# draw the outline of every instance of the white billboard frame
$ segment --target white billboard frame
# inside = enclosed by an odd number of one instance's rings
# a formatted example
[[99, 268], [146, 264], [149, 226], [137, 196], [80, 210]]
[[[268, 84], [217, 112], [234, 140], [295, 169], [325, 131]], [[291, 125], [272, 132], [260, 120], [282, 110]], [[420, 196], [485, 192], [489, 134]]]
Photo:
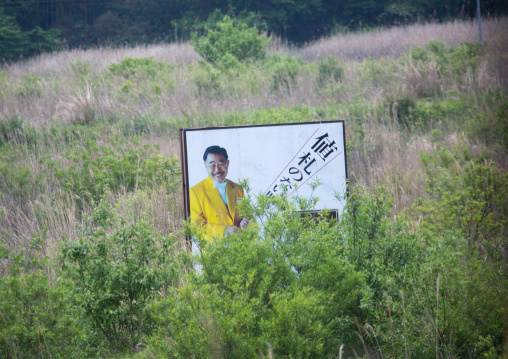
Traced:
[[[226, 149], [228, 153], [229, 164], [227, 179], [236, 182], [247, 179], [249, 184], [250, 196], [266, 195], [270, 196], [285, 193], [283, 195], [319, 198], [314, 209], [316, 211], [328, 210], [340, 215], [345, 207], [347, 192], [347, 166], [345, 124], [343, 120], [331, 121], [221, 127], [209, 127], [180, 129], [182, 176], [185, 215], [185, 219], [190, 218], [189, 189], [208, 176], [204, 167], [203, 154], [207, 147], [217, 145]], [[314, 189], [309, 185], [317, 180], [322, 183]]]

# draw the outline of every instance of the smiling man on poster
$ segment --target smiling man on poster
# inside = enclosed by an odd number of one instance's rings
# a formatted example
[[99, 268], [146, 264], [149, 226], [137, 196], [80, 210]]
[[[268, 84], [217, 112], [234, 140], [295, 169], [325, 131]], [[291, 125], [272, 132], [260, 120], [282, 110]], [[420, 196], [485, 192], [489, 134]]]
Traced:
[[218, 235], [225, 235], [236, 232], [248, 225], [249, 221], [238, 214], [237, 205], [244, 197], [244, 190], [240, 185], [230, 180], [226, 179], [230, 162], [228, 156], [226, 149], [216, 145], [207, 148], [204, 153], [203, 158], [204, 164], [208, 177], [189, 189], [190, 208], [191, 223], [202, 225], [205, 230], [205, 237], [209, 240]]

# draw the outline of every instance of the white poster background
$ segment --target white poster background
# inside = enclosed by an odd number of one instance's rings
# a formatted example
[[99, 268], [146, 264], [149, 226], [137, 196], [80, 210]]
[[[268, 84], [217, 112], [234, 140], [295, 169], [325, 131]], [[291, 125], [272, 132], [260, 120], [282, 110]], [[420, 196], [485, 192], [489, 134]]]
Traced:
[[[230, 162], [227, 178], [235, 182], [248, 179], [250, 195], [256, 197], [261, 194], [278, 194], [282, 193], [282, 184], [289, 184], [280, 180], [287, 177], [298, 186], [285, 187], [290, 196], [298, 195], [307, 198], [311, 196], [319, 198], [315, 210], [336, 209], [341, 213], [345, 204], [346, 180], [346, 171], [344, 133], [344, 122], [330, 122], [263, 126], [186, 130], [186, 147], [189, 188], [206, 178], [207, 174], [203, 161], [203, 154], [207, 147], [217, 145], [226, 148]], [[320, 145], [310, 148], [325, 134], [329, 135], [321, 139], [332, 145], [328, 147], [328, 156], [323, 159], [323, 153], [314, 152]], [[310, 183], [318, 179], [322, 183], [313, 192]], [[299, 163], [307, 153], [311, 153], [305, 162]], [[293, 179], [303, 177], [298, 183]], [[288, 172], [293, 166], [292, 175]], [[297, 168], [300, 172], [295, 174]]]

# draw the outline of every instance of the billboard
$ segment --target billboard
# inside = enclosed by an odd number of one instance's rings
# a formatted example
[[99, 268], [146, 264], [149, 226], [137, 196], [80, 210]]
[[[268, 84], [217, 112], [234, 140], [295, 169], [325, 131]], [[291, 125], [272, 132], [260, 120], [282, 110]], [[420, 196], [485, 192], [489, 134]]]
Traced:
[[[281, 194], [291, 197], [295, 196], [319, 198], [316, 203], [315, 210], [329, 209], [341, 213], [345, 205], [347, 174], [344, 121], [321, 122], [228, 127], [181, 129], [183, 189], [186, 218], [190, 217], [191, 209], [190, 198], [194, 194], [193, 190], [209, 176], [216, 182], [209, 170], [215, 162], [205, 163], [203, 157], [205, 150], [211, 146], [218, 146], [227, 150], [227, 165], [224, 164], [227, 179], [235, 184], [243, 180], [248, 180], [250, 190], [249, 194], [254, 203], [259, 195], [273, 196]], [[309, 185], [317, 181], [321, 184], [314, 189]]]

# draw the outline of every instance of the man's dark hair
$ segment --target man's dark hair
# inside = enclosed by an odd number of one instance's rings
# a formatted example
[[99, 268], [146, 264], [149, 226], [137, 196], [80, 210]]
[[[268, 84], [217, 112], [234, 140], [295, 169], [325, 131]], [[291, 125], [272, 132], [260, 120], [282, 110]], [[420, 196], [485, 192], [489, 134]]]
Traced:
[[215, 145], [213, 146], [211, 146], [206, 149], [203, 156], [203, 161], [206, 162], [206, 159], [209, 153], [210, 154], [223, 155], [226, 161], [227, 159], [228, 161], [228, 155], [226, 149], [222, 147]]

